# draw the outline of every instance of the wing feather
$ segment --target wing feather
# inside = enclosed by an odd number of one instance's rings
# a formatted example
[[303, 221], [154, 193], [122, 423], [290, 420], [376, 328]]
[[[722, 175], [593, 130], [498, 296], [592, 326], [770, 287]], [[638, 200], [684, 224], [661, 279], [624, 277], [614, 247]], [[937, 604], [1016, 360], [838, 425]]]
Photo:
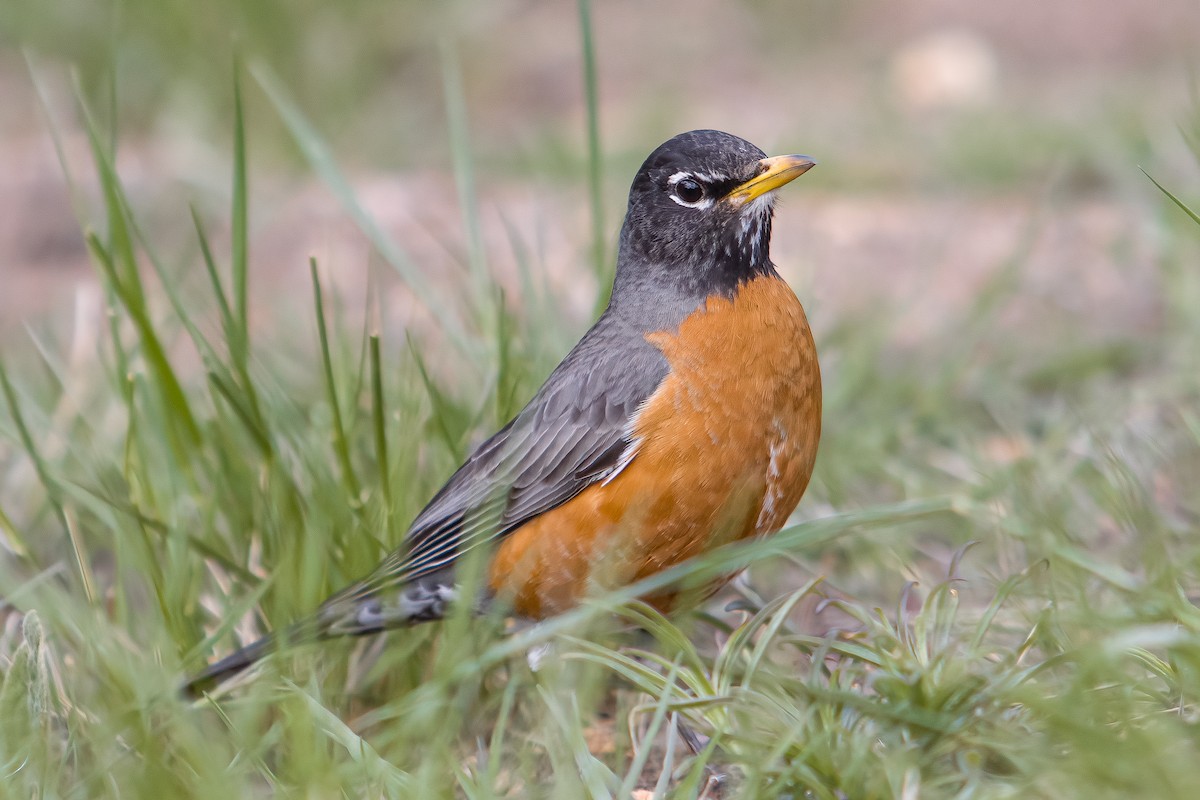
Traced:
[[629, 463], [636, 449], [631, 430], [638, 410], [666, 376], [667, 365], [660, 352], [639, 334], [608, 325], [605, 316], [563, 361], [528, 405], [500, 431], [479, 446], [415, 519], [401, 548], [389, 555], [370, 576], [327, 601], [326, 608], [374, 595], [387, 587], [444, 574], [465, 551], [507, 535], [530, 520], [570, 500], [593, 483], [600, 482]]

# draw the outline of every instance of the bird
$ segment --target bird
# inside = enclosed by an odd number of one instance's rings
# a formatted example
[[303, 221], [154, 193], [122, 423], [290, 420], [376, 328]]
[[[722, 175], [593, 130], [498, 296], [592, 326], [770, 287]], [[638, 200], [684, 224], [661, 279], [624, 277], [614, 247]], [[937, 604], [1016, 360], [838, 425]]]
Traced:
[[[620, 236], [612, 292], [606, 309], [515, 417], [477, 447], [412, 522], [399, 547], [364, 578], [327, 599], [314, 614], [216, 661], [184, 682], [183, 695], [197, 700], [281, 645], [372, 633], [440, 619], [459, 601], [485, 608], [499, 602], [514, 619], [540, 620], [567, 610], [591, 594], [635, 582], [734, 540], [771, 535], [782, 527], [800, 500], [812, 476], [820, 437], [822, 409], [820, 370], [813, 335], [799, 298], [777, 272], [769, 250], [777, 191], [817, 163], [806, 155], [768, 156], [739, 136], [715, 130], [694, 130], [674, 136], [650, 153], [633, 180]], [[483, 557], [482, 587], [467, 598], [455, 572], [472, 551]], [[696, 593], [667, 590], [645, 600], [666, 612]]]

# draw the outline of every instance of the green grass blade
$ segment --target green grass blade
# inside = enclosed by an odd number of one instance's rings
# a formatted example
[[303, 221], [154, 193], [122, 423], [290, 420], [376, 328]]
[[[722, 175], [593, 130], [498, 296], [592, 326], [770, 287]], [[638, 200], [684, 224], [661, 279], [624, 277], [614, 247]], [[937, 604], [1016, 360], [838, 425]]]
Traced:
[[274, 454], [274, 449], [269, 433], [263, 428], [260, 420], [253, 409], [220, 372], [210, 370], [207, 374], [209, 382], [233, 410], [237, 418], [251, 436], [261, 455], [265, 459], [272, 458]]
[[51, 112], [52, 104], [49, 91], [39, 71], [36, 67], [32, 55], [27, 51], [23, 51], [28, 73], [37, 96], [38, 107], [46, 122], [46, 126], [51, 138], [57, 161], [65, 182], [73, 213], [80, 227], [84, 227], [84, 222], [87, 218], [87, 202], [81, 194], [66, 154], [61, 127]]
[[80, 93], [78, 100], [78, 105], [84, 117], [85, 127], [99, 179], [107, 217], [107, 249], [112, 256], [113, 273], [121, 285], [124, 296], [122, 301], [142, 314], [145, 310], [145, 298], [137, 264], [132, 235], [127, 222], [126, 205], [122, 194], [120, 181], [115, 169], [112, 153], [101, 142], [96, 123]]
[[[618, 610], [619, 614], [650, 634], [664, 647], [672, 659], [678, 653], [681, 659], [680, 663], [687, 668], [685, 672], [693, 672], [702, 676], [705, 672], [704, 663], [696, 647], [681, 630], [658, 611], [648, 604], [640, 601], [631, 603]], [[705, 686], [704, 692], [709, 693], [713, 692], [713, 686]]]
[[95, 588], [96, 582], [91, 570], [91, 561], [87, 553], [87, 549], [73, 515], [68, 509], [62, 508], [63, 523], [66, 527], [80, 578], [82, 587], [87, 603], [94, 606], [98, 596]]
[[757, 642], [747, 657], [741, 682], [747, 686], [754, 678], [755, 674], [766, 658], [768, 650], [776, 641], [780, 631], [785, 629], [789, 615], [799, 602], [816, 588], [822, 579], [818, 577], [809, 580], [806, 584], [773, 602], [760, 613], [764, 620]]
[[463, 435], [471, 423], [471, 416], [467, 410], [457, 403], [440, 388], [428, 369], [424, 357], [410, 337], [407, 344], [432, 407], [431, 421], [435, 431], [448, 451], [457, 459], [463, 456]]
[[234, 158], [233, 169], [231, 267], [233, 276], [233, 291], [237, 325], [232, 329], [238, 333], [230, 342], [232, 357], [243, 373], [247, 369], [249, 336], [248, 285], [249, 260], [248, 251], [248, 218], [246, 146], [240, 59], [235, 58], [233, 81], [234, 105]]
[[360, 484], [350, 459], [350, 445], [348, 441], [338, 398], [337, 383], [335, 379], [330, 351], [321, 285], [319, 281], [316, 258], [311, 258], [310, 269], [322, 362], [326, 397], [330, 407], [333, 420], [333, 444], [336, 457], [340, 466], [344, 483], [353, 503], [359, 504], [361, 496]]
[[1200, 225], [1200, 216], [1181, 200], [1157, 181], [1156, 179], [1143, 169], [1143, 174], [1145, 174], [1157, 188], [1187, 215], [1190, 219], [1198, 225]]
[[223, 618], [213, 632], [190, 648], [183, 658], [184, 664], [192, 664], [200, 661], [202, 657], [212, 653], [214, 645], [228, 635], [233, 629], [240, 618], [254, 609], [266, 594], [274, 582], [271, 576], [263, 580], [258, 580], [252, 576], [246, 585], [252, 588], [247, 594], [229, 605]]
[[379, 333], [371, 333], [369, 340], [369, 357], [372, 399], [372, 418], [376, 461], [378, 465], [380, 490], [384, 499], [385, 513], [389, 529], [392, 520], [393, 506], [389, 458], [386, 431], [387, 409], [384, 393]]
[[296, 694], [303, 699], [313, 720], [328, 739], [344, 748], [348, 756], [360, 765], [366, 776], [384, 789], [383, 796], [412, 796], [413, 781], [410, 775], [385, 759], [362, 737], [352, 730], [346, 723], [311, 696], [295, 687]]
[[159, 393], [165, 409], [171, 413], [170, 431], [183, 438], [177, 442], [177, 460], [182, 464], [188, 461], [186, 450], [200, 443], [200, 431], [186, 394], [167, 356], [158, 334], [141, 301], [140, 278], [135, 277], [133, 283], [139, 288], [131, 289], [120, 277], [111, 254], [94, 234], [88, 234], [87, 241], [90, 251], [100, 266], [111, 290], [129, 315], [138, 333], [147, 363], [154, 378], [155, 389]]
[[205, 268], [217, 303], [223, 329], [228, 340], [232, 343], [232, 337], [236, 336], [237, 325], [214, 258], [206, 229], [194, 206], [190, 206], [190, 211]]
[[[191, 214], [206, 271], [216, 300], [226, 343], [238, 387], [244, 400], [238, 402], [239, 414], [253, 431], [260, 446], [267, 445], [264, 454], [274, 455], [268, 431], [268, 424], [261, 411], [257, 387], [249, 372], [249, 331], [234, 316], [218, 270], [206, 230], [196, 211], [192, 207]], [[226, 382], [227, 395], [232, 395], [233, 387]], [[214, 356], [211, 368], [220, 360]]]
[[250, 71], [271, 100], [310, 164], [379, 252], [438, 320], [443, 331], [461, 353], [470, 356], [476, 349], [466, 331], [460, 314], [449, 306], [433, 288], [419, 267], [399, 245], [385, 233], [361, 205], [328, 149], [315, 130], [295, 105], [291, 102], [279, 81], [263, 65], [254, 65]]
[[489, 327], [486, 316], [489, 309], [484, 299], [488, 296], [489, 278], [486, 249], [483, 240], [470, 140], [467, 112], [462, 83], [462, 78], [457, 55], [448, 39], [443, 38], [439, 46], [448, 129], [459, 208], [467, 233], [468, 261], [472, 294], [472, 316], [484, 330]]
[[653, 742], [666, 719], [674, 695], [674, 691], [679, 671], [679, 665], [677, 661], [671, 668], [664, 680], [664, 687], [657, 697], [654, 707], [654, 713], [641, 746], [636, 749], [635, 757], [629, 766], [617, 796], [623, 798], [631, 795], [645, 767], [653, 749], [649, 744]]
[[176, 316], [183, 326], [202, 359], [210, 369], [215, 369], [220, 361], [217, 352], [193, 320], [192, 305], [184, 301], [176, 281], [168, 272], [156, 253], [152, 243], [135, 222], [131, 221], [129, 226], [136, 242], [140, 245], [151, 265]]
[[592, 265], [599, 286], [604, 287], [598, 300], [598, 308], [603, 308], [607, 304], [610, 280], [610, 272], [606, 251], [606, 228], [603, 210], [602, 164], [599, 121], [599, 97], [592, 21], [591, 0], [578, 0], [578, 5], [583, 71], [583, 86], [586, 104], [588, 160], [588, 182], [592, 245]]
[[503, 289], [498, 289], [496, 295], [494, 319], [496, 328], [495, 333], [496, 351], [494, 420], [497, 425], [505, 423], [518, 412], [524, 399], [520, 394], [525, 370], [518, 368], [519, 361], [514, 356], [517, 335], [516, 324], [506, 305], [506, 296]]
[[4, 362], [0, 359], [0, 389], [8, 407], [9, 415], [17, 431], [21, 445], [32, 463], [39, 482], [44, 489], [64, 532], [68, 531], [65, 515], [60, 497], [61, 487], [58, 481], [52, 476], [47, 464], [38, 447], [37, 442], [28, 426]]

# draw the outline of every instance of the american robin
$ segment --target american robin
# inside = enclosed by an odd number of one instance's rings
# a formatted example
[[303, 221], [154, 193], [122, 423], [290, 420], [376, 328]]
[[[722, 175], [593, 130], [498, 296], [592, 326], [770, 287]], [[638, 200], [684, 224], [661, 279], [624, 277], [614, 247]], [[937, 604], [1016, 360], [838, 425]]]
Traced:
[[[770, 261], [769, 250], [775, 191], [815, 165], [806, 155], [770, 157], [742, 138], [710, 129], [677, 135], [657, 148], [642, 165], [632, 183], [609, 306], [518, 415], [475, 450], [412, 523], [402, 545], [365, 578], [328, 599], [313, 616], [287, 630], [287, 642], [363, 634], [441, 618], [460, 594], [455, 565], [472, 549], [485, 547], [485, 589], [472, 603], [502, 602], [516, 616], [538, 619], [565, 610], [590, 592], [636, 581], [731, 540], [775, 533], [797, 505], [813, 470], [820, 432], [822, 398], [816, 350], [803, 307]], [[209, 666], [184, 686], [192, 697], [244, 669], [276, 646], [270, 635]], [[646, 598], [668, 611], [677, 594]]]

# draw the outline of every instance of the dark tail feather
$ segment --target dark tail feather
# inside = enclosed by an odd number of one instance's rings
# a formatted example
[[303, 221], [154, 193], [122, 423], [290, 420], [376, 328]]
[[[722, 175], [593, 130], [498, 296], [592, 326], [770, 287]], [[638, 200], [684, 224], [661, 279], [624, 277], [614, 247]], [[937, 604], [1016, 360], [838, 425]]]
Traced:
[[456, 597], [457, 587], [445, 580], [436, 580], [436, 576], [427, 580], [414, 582], [391, 604], [382, 603], [375, 594], [375, 588], [366, 582], [353, 585], [325, 602], [315, 615], [294, 624], [280, 632], [267, 635], [209, 666], [185, 682], [181, 688], [182, 695], [189, 699], [197, 699], [227, 680], [247, 669], [272, 652], [285, 645], [292, 646], [340, 635], [358, 636], [443, 618], [448, 605]]
[[186, 681], [181, 688], [181, 693], [186, 699], [193, 700], [198, 699], [221, 684], [247, 669], [272, 652], [278, 649], [282, 644], [293, 645], [311, 641], [319, 637], [318, 629], [310, 622], [301, 622], [290, 627], [282, 634], [269, 634], [210, 665]]

